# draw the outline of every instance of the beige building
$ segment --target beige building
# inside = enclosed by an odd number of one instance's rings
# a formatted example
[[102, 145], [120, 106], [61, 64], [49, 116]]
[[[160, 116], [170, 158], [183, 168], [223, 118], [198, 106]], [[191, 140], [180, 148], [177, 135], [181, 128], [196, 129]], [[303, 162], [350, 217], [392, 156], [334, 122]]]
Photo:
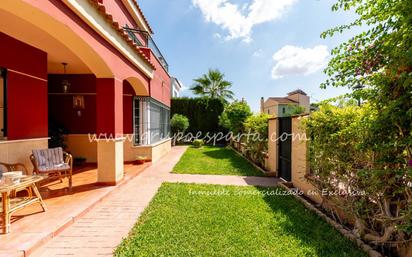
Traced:
[[266, 101], [262, 96], [261, 101], [261, 112], [273, 115], [273, 117], [283, 117], [290, 116], [296, 114], [297, 106], [303, 107], [304, 110], [303, 113], [310, 113], [310, 97], [302, 90], [298, 89], [289, 93], [286, 97], [269, 97]]

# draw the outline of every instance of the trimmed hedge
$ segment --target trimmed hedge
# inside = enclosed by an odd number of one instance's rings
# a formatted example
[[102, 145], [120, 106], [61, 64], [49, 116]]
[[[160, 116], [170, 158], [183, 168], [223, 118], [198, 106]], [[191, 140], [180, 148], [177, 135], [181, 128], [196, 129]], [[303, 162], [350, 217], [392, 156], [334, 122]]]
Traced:
[[201, 131], [203, 135], [208, 132], [210, 133], [227, 132], [227, 130], [219, 125], [219, 117], [222, 113], [224, 109], [224, 104], [221, 100], [217, 99], [199, 98], [189, 98], [185, 97], [183, 98], [173, 98], [171, 102], [171, 115], [180, 114], [186, 116], [189, 120], [189, 127], [185, 132], [194, 134]]

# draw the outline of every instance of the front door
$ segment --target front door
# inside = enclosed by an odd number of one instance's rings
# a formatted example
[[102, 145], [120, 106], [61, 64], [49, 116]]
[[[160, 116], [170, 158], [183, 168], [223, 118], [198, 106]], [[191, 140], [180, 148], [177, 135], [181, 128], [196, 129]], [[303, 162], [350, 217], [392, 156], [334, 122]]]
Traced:
[[279, 169], [279, 176], [287, 181], [291, 181], [291, 141], [292, 137], [291, 132], [292, 123], [290, 117], [286, 117], [284, 118], [279, 118], [279, 147], [278, 151]]

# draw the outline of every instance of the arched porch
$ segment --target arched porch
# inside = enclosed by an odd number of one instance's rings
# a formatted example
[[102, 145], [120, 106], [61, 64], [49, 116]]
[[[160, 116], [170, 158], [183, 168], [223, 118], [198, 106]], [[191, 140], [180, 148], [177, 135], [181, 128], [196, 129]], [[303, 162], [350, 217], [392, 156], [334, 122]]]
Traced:
[[[5, 100], [1, 120], [3, 120], [4, 138], [0, 142], [0, 161], [9, 162], [23, 162], [31, 171], [31, 165], [28, 157], [33, 149], [48, 147], [49, 125], [54, 124], [67, 130], [67, 149], [76, 157], [85, 157], [88, 162], [98, 162], [99, 166], [98, 182], [105, 184], [115, 184], [123, 178], [123, 89], [122, 85], [124, 73], [141, 75], [127, 63], [104, 44], [97, 45], [98, 41], [88, 40], [73, 27], [23, 1], [4, 1], [0, 6], [1, 23], [0, 30], [2, 56], [0, 66], [4, 75], [2, 92]], [[148, 93], [148, 80], [129, 79], [136, 89], [140, 86]], [[112, 142], [94, 139], [95, 134], [108, 136]], [[66, 72], [61, 63], [68, 63]], [[103, 47], [107, 52], [97, 50]], [[67, 89], [62, 85], [68, 83]], [[114, 66], [112, 62], [121, 64]], [[117, 71], [111, 69], [113, 66]]]

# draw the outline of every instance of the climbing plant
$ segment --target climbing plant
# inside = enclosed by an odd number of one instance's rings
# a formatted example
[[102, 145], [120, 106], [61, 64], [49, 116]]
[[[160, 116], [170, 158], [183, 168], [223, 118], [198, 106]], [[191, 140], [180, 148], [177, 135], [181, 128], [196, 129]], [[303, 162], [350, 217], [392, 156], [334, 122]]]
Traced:
[[[334, 190], [343, 190], [342, 194], [323, 196], [338, 206], [352, 214], [355, 221], [353, 230], [363, 239], [387, 250], [389, 254], [396, 254], [402, 256], [412, 256], [412, 186], [411, 177], [412, 143], [412, 4], [410, 0], [338, 0], [332, 7], [333, 11], [354, 11], [358, 16], [353, 22], [327, 30], [321, 36], [325, 38], [358, 27], [365, 30], [332, 50], [332, 57], [325, 71], [329, 78], [321, 86], [349, 87], [353, 92], [351, 96], [360, 106], [349, 105], [335, 106], [328, 104], [322, 105], [319, 111], [312, 114], [307, 123], [308, 129], [311, 136], [310, 149], [310, 157], [313, 181], [319, 189]], [[354, 191], [363, 191], [364, 195], [351, 196]]]

